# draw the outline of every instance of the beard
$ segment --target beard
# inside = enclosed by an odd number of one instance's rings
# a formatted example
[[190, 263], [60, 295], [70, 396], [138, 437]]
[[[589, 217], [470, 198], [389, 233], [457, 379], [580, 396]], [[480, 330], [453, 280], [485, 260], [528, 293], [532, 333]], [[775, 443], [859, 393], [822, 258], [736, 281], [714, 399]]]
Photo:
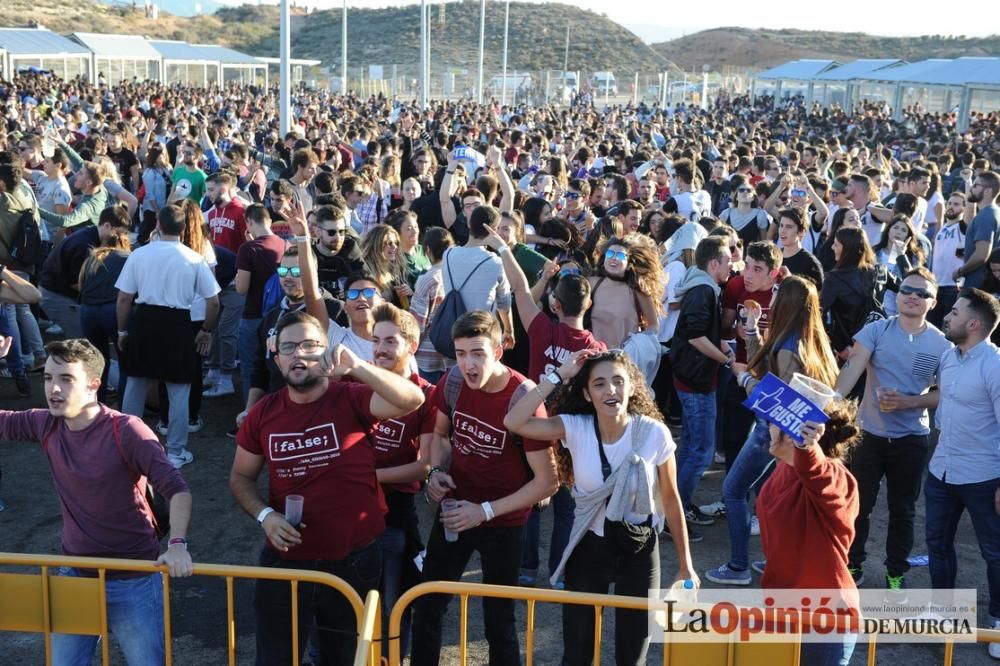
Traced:
[[977, 195], [977, 194], [972, 193], [971, 188], [966, 197], [967, 201], [971, 203], [980, 203], [983, 201], [983, 197], [981, 193]]
[[307, 393], [321, 383], [324, 377], [310, 374], [303, 378], [298, 380], [292, 380], [287, 375], [284, 377], [288, 388], [293, 391], [300, 393]]
[[951, 222], [958, 220], [962, 217], [962, 211], [959, 211], [952, 214], [950, 210], [946, 210], [944, 214], [944, 219]]

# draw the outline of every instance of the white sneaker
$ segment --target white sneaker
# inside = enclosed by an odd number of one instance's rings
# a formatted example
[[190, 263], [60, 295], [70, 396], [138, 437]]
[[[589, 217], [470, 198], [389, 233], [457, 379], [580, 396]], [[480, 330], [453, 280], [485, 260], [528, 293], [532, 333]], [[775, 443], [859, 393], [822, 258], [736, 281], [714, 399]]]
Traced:
[[209, 387], [217, 385], [220, 382], [221, 376], [220, 370], [214, 368], [209, 370], [203, 379], [203, 387]]
[[[1000, 660], [1000, 642], [990, 642], [988, 648], [988, 653], [990, 657]], [[991, 628], [995, 630], [1000, 630], [1000, 620], [994, 621]]]
[[750, 532], [751, 536], [760, 536], [760, 525], [757, 516], [752, 516], [750, 523]]
[[235, 394], [235, 389], [231, 378], [227, 377], [222, 377], [219, 382], [202, 393], [203, 397], [208, 398], [222, 397]]
[[713, 460], [714, 464], [720, 465], [724, 465], [726, 461], [726, 458], [724, 453], [717, 451], [714, 453]]
[[724, 502], [720, 500], [706, 505], [699, 506], [699, 510], [708, 516], [722, 518], [726, 516], [726, 506]]
[[53, 323], [52, 325], [45, 329], [45, 333], [51, 335], [64, 335], [64, 330], [57, 324]]
[[192, 434], [200, 432], [204, 427], [205, 424], [202, 418], [199, 416], [195, 421], [189, 421], [188, 429], [188, 433]]
[[172, 454], [168, 454], [168, 459], [175, 468], [178, 469], [192, 462], [194, 458], [193, 454], [189, 451], [185, 449], [178, 455]]

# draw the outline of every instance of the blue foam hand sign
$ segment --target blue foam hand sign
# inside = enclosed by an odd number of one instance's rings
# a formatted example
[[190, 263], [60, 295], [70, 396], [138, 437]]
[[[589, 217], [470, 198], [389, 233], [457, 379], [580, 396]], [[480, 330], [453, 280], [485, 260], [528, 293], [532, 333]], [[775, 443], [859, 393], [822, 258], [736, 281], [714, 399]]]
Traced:
[[768, 373], [757, 385], [743, 404], [757, 416], [776, 426], [799, 443], [803, 442], [800, 432], [803, 423], [807, 421], [818, 423], [828, 422], [828, 416], [817, 406], [803, 395], [799, 393], [775, 375]]

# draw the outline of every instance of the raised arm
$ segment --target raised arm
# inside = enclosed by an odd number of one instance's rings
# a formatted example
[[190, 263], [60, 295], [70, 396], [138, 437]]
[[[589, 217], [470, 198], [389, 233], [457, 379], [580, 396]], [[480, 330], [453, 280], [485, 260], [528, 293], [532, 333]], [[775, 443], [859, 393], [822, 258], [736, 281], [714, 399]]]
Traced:
[[326, 308], [319, 285], [318, 274], [318, 266], [314, 253], [305, 212], [301, 202], [287, 203], [280, 211], [288, 221], [297, 246], [306, 308], [308, 313], [319, 320], [325, 333], [329, 327], [329, 315]]
[[534, 319], [541, 311], [532, 296], [528, 281], [510, 249], [494, 229], [487, 227], [488, 235], [486, 242], [488, 246], [497, 251], [502, 261], [504, 270], [513, 293], [523, 328], [526, 332]]
[[442, 219], [446, 228], [450, 230], [458, 218], [451, 197], [455, 170], [457, 166], [457, 162], [454, 157], [454, 151], [448, 154], [448, 162], [445, 175], [438, 193]]

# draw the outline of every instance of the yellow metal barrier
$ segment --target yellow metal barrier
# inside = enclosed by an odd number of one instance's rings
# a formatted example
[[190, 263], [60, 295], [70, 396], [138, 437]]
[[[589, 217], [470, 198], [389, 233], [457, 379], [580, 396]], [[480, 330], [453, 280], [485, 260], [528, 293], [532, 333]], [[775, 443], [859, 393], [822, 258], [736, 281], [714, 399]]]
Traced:
[[[109, 664], [109, 651], [105, 583], [107, 570], [154, 573], [163, 572], [164, 624], [166, 663], [172, 664], [171, 643], [170, 580], [166, 567], [135, 560], [0, 553], [0, 565], [40, 567], [40, 575], [28, 574], [0, 573], [0, 631], [43, 633], [45, 637], [46, 664], [51, 664], [51, 633], [95, 634], [101, 637], [103, 664]], [[380, 644], [375, 638], [381, 635], [378, 594], [372, 591], [365, 603], [347, 582], [331, 574], [317, 571], [228, 565], [194, 564], [194, 575], [226, 578], [228, 641], [228, 664], [236, 665], [236, 632], [234, 608], [234, 579], [288, 580], [291, 588], [293, 663], [298, 666], [298, 592], [300, 583], [313, 583], [333, 588], [345, 597], [355, 613], [359, 642], [355, 666], [376, 665], [380, 663]], [[59, 567], [67, 567], [97, 570], [97, 578], [54, 576]]]
[[[436, 581], [419, 584], [405, 592], [392, 609], [389, 619], [388, 636], [390, 666], [402, 665], [400, 635], [403, 613], [417, 598], [430, 594], [458, 595], [459, 599], [459, 666], [467, 665], [468, 601], [470, 596], [526, 601], [526, 666], [533, 666], [535, 611], [537, 602], [594, 606], [595, 613], [594, 664], [601, 664], [602, 614], [605, 607], [649, 611], [650, 607], [647, 598], [471, 583]], [[793, 637], [793, 643], [740, 643], [734, 635], [717, 643], [665, 643], [663, 653], [663, 665], [696, 663], [701, 666], [724, 665], [799, 666], [799, 640]], [[977, 643], [1000, 642], [1000, 630], [977, 629]], [[954, 642], [945, 642], [944, 666], [952, 666]], [[876, 640], [874, 636], [869, 639], [868, 665], [875, 666]], [[688, 607], [678, 603], [675, 610], [682, 611]]]

